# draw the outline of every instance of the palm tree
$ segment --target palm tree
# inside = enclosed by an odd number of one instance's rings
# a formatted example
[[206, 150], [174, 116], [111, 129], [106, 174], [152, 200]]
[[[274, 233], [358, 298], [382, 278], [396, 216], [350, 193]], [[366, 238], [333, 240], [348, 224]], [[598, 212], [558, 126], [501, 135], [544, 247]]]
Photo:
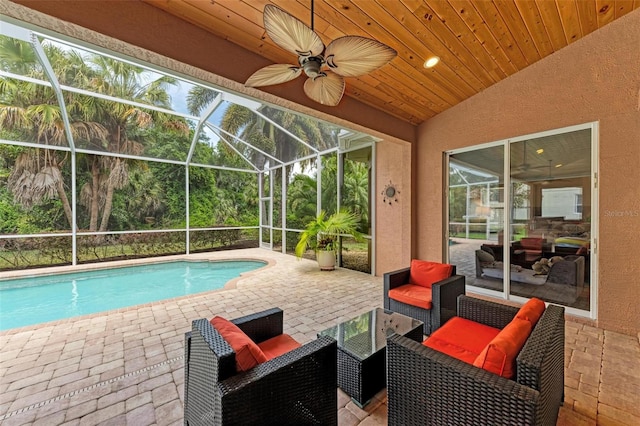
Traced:
[[[368, 231], [369, 209], [369, 182], [367, 166], [365, 163], [353, 161], [344, 161], [344, 178], [342, 188], [341, 208], [357, 215], [361, 220], [360, 230], [364, 232]], [[292, 182], [289, 186], [287, 197], [289, 214], [290, 218], [288, 222], [293, 226], [301, 222], [305, 223], [309, 220], [309, 216], [315, 216], [317, 187], [317, 177], [303, 174], [294, 175]], [[323, 210], [330, 212], [337, 212], [337, 199], [336, 195], [337, 179], [337, 157], [334, 155], [323, 158], [322, 179], [322, 190], [321, 199]]]
[[307, 249], [331, 251], [339, 249], [340, 240], [339, 236], [343, 234], [351, 234], [358, 240], [362, 237], [356, 228], [359, 220], [356, 215], [345, 210], [342, 210], [331, 215], [327, 215], [323, 209], [315, 218], [308, 223], [305, 229], [300, 235], [298, 243], [295, 248], [296, 256], [301, 258]]
[[[123, 103], [116, 103], [92, 97], [89, 108], [85, 103], [78, 104], [78, 110], [89, 117], [93, 117], [105, 126], [107, 135], [101, 148], [108, 152], [120, 154], [139, 155], [144, 152], [147, 134], [145, 130], [157, 125], [167, 131], [174, 131], [185, 135], [190, 132], [187, 123], [170, 115]], [[151, 76], [143, 68], [99, 55], [91, 55], [85, 61], [86, 66], [82, 81], [76, 82], [90, 91], [166, 108], [170, 108], [170, 98], [166, 90], [168, 86], [177, 83], [174, 78], [163, 76], [144, 83]], [[102, 209], [99, 231], [107, 230], [115, 190], [123, 188], [129, 182], [129, 169], [137, 162], [119, 157], [112, 157], [91, 155], [86, 158], [92, 178], [81, 188], [80, 202], [91, 208], [89, 230], [96, 230], [99, 210]]]
[[[223, 129], [250, 143], [251, 145], [284, 162], [288, 162], [307, 155], [311, 154], [311, 150], [303, 144], [293, 139], [274, 125], [246, 107], [236, 104], [231, 104], [225, 111], [220, 125]], [[313, 119], [272, 107], [265, 106], [261, 108], [261, 113], [311, 145], [322, 151], [337, 144], [337, 133], [335, 129], [325, 124]], [[191, 114], [198, 115], [215, 99], [215, 92], [208, 89], [196, 86], [190, 92], [186, 101]], [[241, 144], [233, 146], [244, 154], [261, 171], [268, 160], [264, 155]], [[311, 160], [306, 160], [305, 166]]]
[[[236, 104], [230, 104], [224, 112], [221, 121], [221, 128], [247, 142], [256, 149], [251, 149], [245, 145], [226, 138], [229, 143], [259, 170], [264, 170], [265, 164], [274, 165], [267, 155], [272, 156], [283, 162], [288, 162], [312, 153], [310, 149], [281, 130], [271, 122], [243, 106]], [[283, 127], [296, 136], [321, 150], [337, 145], [337, 133], [335, 129], [316, 120], [270, 107], [263, 107], [260, 112]], [[213, 91], [200, 87], [194, 87], [189, 93], [187, 104], [191, 113], [198, 116], [214, 99], [216, 95]], [[280, 196], [280, 186], [283, 170], [279, 168], [265, 177], [264, 184], [268, 185], [269, 178], [276, 182], [273, 199], [277, 200]], [[218, 155], [223, 158], [231, 159], [237, 157], [236, 153], [225, 144], [220, 144]], [[297, 221], [299, 226], [316, 216], [315, 203], [314, 199], [313, 208], [309, 208], [309, 215], [304, 222]], [[303, 168], [307, 167], [312, 160], [307, 160], [301, 163]], [[290, 174], [293, 168], [289, 166], [284, 173]], [[292, 221], [291, 226], [297, 226]], [[312, 192], [315, 194], [315, 185]]]
[[[67, 142], [60, 107], [53, 91], [47, 87], [7, 78], [0, 80], [0, 124], [7, 132], [11, 132], [24, 140], [35, 142], [44, 146], [67, 146]], [[73, 227], [71, 206], [65, 189], [63, 171], [68, 160], [68, 153], [48, 149], [28, 148], [18, 155], [8, 181], [8, 187], [17, 203], [27, 208], [58, 197], [61, 201], [69, 226]], [[6, 37], [0, 37], [0, 61], [6, 69], [38, 79], [46, 79], [37, 66], [37, 60], [33, 51], [26, 43]], [[86, 120], [72, 120], [70, 124], [73, 137], [78, 139], [99, 140], [105, 138], [106, 130], [101, 124]], [[62, 65], [65, 52], [50, 45], [46, 50], [49, 57], [57, 63]]]
[[359, 216], [361, 221], [361, 231], [368, 231], [369, 223], [369, 175], [367, 166], [364, 162], [349, 161], [345, 161], [344, 179], [341, 206], [345, 208]]
[[[148, 140], [146, 130], [155, 126], [184, 135], [189, 133], [187, 122], [170, 115], [126, 104], [71, 92], [63, 92], [76, 146], [118, 154], [141, 155]], [[165, 76], [155, 78], [140, 67], [98, 55], [86, 55], [74, 50], [63, 49], [47, 43], [43, 48], [60, 83], [111, 96], [162, 107], [169, 108], [170, 100], [166, 88], [176, 80]], [[0, 124], [30, 140], [47, 145], [67, 145], [60, 108], [52, 90], [45, 87], [20, 81], [16, 82], [4, 79], [0, 82], [2, 95], [0, 105]], [[27, 206], [39, 203], [54, 196], [53, 187], [62, 201], [71, 227], [71, 209], [64, 188], [61, 169], [68, 155], [48, 150], [28, 149], [18, 158], [8, 184], [17, 202]], [[128, 183], [129, 169], [137, 162], [119, 157], [84, 155], [78, 158], [83, 161], [88, 177], [80, 192], [80, 202], [90, 210], [89, 231], [107, 231], [115, 191], [124, 187]], [[37, 63], [35, 55], [22, 53], [32, 51], [26, 43], [3, 37], [0, 44], [0, 60], [8, 69], [40, 79], [46, 79]]]
[[317, 212], [317, 182], [314, 177], [303, 174], [298, 174], [294, 176], [292, 181], [288, 188], [287, 199], [287, 212], [288, 214], [287, 223], [289, 227], [298, 228], [302, 227], [316, 216]]
[[127, 210], [131, 212], [138, 221], [137, 223], [155, 223], [167, 208], [164, 199], [163, 189], [151, 170], [147, 168], [137, 168], [130, 171], [129, 181], [130, 191], [127, 195], [126, 200]]

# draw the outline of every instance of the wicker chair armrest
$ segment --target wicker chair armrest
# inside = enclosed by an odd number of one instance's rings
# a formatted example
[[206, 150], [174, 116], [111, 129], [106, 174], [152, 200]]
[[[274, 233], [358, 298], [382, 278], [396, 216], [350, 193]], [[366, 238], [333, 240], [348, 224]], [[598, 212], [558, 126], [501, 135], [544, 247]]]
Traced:
[[[387, 340], [388, 385], [388, 425], [431, 424], [437, 419], [437, 424], [516, 424], [523, 425], [536, 424], [537, 407], [540, 393], [535, 390], [453, 358], [400, 335], [395, 334]], [[434, 382], [415, 382], [426, 379]]]
[[383, 277], [384, 281], [385, 291], [395, 288], [408, 283], [410, 275], [410, 268], [409, 267], [390, 272], [384, 273]]
[[390, 309], [390, 304], [388, 294], [391, 289], [398, 287], [405, 284], [409, 282], [410, 272], [410, 268], [408, 267], [396, 271], [388, 272], [383, 274], [383, 305], [385, 309]]
[[541, 396], [537, 417], [541, 424], [555, 424], [558, 414], [558, 410], [564, 399], [564, 365], [565, 331], [564, 308], [556, 305], [548, 305], [516, 359], [517, 367], [517, 382], [539, 391]]
[[519, 309], [518, 307], [511, 306], [463, 295], [458, 297], [457, 314], [459, 317], [500, 329], [504, 328], [508, 323], [512, 321]]
[[438, 282], [432, 285], [432, 330], [433, 332], [457, 314], [457, 299], [459, 295], [465, 295], [465, 276], [461, 275], [455, 275]]
[[287, 353], [261, 364], [246, 372], [237, 374], [219, 383], [217, 389], [221, 396], [221, 403], [223, 407], [221, 418], [223, 424], [237, 424], [241, 425], [262, 424], [268, 419], [270, 424], [318, 424], [337, 425], [337, 344], [334, 338], [322, 336], [317, 339]]
[[255, 342], [259, 343], [279, 335], [283, 333], [283, 311], [278, 307], [252, 314], [232, 320], [245, 334]]
[[[518, 368], [518, 373], [523, 373], [522, 382], [519, 375], [519, 382], [523, 383], [528, 375], [525, 371], [535, 371], [537, 377], [544, 366], [544, 362], [549, 360], [552, 356], [557, 357], [564, 362], [564, 336], [565, 332], [564, 315], [564, 308], [556, 305], [549, 305], [536, 325], [519, 354], [517, 358]], [[536, 381], [529, 384], [532, 388], [538, 389], [540, 384]]]
[[234, 352], [230, 346], [215, 329], [208, 320], [204, 318], [192, 321], [192, 331], [185, 333], [185, 362], [184, 411], [185, 425], [202, 425], [207, 424], [204, 415], [210, 415], [210, 419], [214, 418], [215, 407], [219, 405], [220, 398], [216, 390], [216, 385], [219, 380], [235, 375], [236, 369]]
[[[214, 373], [216, 374], [216, 380], [221, 380], [227, 377], [235, 374], [236, 369], [235, 358], [235, 354], [232, 347], [228, 343], [211, 324], [209, 320], [204, 318], [192, 321], [192, 331], [185, 336], [188, 346], [192, 348], [197, 348], [200, 350], [199, 355], [204, 353], [211, 357], [216, 357], [216, 368]], [[188, 354], [192, 358], [196, 352]]]

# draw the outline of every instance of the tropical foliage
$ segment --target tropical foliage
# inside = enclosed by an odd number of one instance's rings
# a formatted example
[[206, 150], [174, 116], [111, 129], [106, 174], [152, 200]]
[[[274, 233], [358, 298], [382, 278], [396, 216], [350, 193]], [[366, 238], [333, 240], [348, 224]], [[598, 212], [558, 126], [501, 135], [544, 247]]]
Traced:
[[[76, 203], [75, 227], [82, 231], [101, 232], [102, 236], [84, 236], [78, 239], [78, 252], [81, 259], [97, 259], [183, 249], [185, 234], [180, 232], [150, 234], [106, 235], [111, 231], [165, 230], [182, 229], [186, 226], [187, 178], [190, 228], [258, 225], [258, 174], [238, 171], [244, 169], [262, 170], [303, 157], [307, 159], [265, 175], [264, 184], [275, 181], [273, 200], [281, 199], [282, 172], [287, 183], [287, 227], [301, 229], [317, 215], [317, 176], [310, 172], [315, 162], [310, 145], [320, 150], [337, 146], [338, 130], [321, 122], [273, 107], [262, 107], [258, 113], [237, 104], [225, 105], [220, 122], [223, 133], [200, 132], [195, 136], [196, 125], [182, 116], [159, 111], [174, 109], [171, 97], [180, 84], [176, 79], [155, 73], [130, 63], [48, 42], [42, 43], [58, 84], [75, 90], [62, 90], [62, 100], [50, 86], [33, 82], [51, 80], [29, 44], [0, 35], [0, 69], [26, 78], [0, 77], [0, 140], [20, 142], [15, 144], [0, 143], [0, 234], [30, 234], [68, 231], [74, 227], [73, 199]], [[355, 231], [368, 231], [368, 173], [366, 164], [345, 160], [341, 206], [357, 219]], [[51, 263], [69, 261], [71, 238], [55, 237], [14, 239], [2, 247], [17, 249], [8, 262], [15, 266], [45, 258]], [[337, 154], [322, 157], [322, 206], [329, 214], [337, 211]], [[194, 85], [186, 98], [186, 106], [192, 115], [201, 115], [220, 93]], [[230, 229], [213, 238], [205, 232], [192, 231], [189, 242], [199, 249], [207, 249], [248, 235]], [[199, 164], [224, 165], [226, 170], [179, 164], [165, 161], [142, 161], [141, 157], [185, 161], [194, 137], [198, 137], [192, 157]], [[69, 138], [79, 152], [72, 157]], [[71, 179], [75, 173], [75, 198]], [[234, 135], [249, 143], [241, 143], [230, 135]]]
[[[78, 154], [76, 167], [78, 192], [78, 227], [83, 230], [96, 231], [183, 227], [185, 223], [185, 195], [186, 175], [184, 166], [128, 159], [126, 155], [185, 160], [193, 135], [189, 121], [173, 115], [144, 108], [144, 104], [171, 109], [168, 88], [176, 83], [171, 77], [153, 75], [137, 66], [100, 55], [87, 54], [46, 43], [44, 48], [60, 84], [133, 102], [119, 102], [63, 90], [63, 96], [76, 147], [106, 152], [113, 155]], [[28, 233], [68, 229], [72, 228], [70, 152], [46, 148], [69, 146], [64, 128], [63, 115], [54, 91], [46, 86], [4, 77], [0, 82], [0, 139], [36, 142], [41, 148], [1, 145], [0, 179], [5, 183], [0, 194], [3, 233]], [[190, 171], [191, 203], [191, 226], [211, 226], [223, 224], [256, 224], [255, 212], [247, 216], [246, 212], [256, 208], [255, 175], [229, 172], [234, 176], [227, 176], [215, 170], [192, 167]], [[0, 37], [0, 61], [3, 69], [40, 80], [48, 80], [31, 49], [25, 43], [6, 37]], [[227, 152], [217, 153], [210, 150], [204, 135], [196, 150], [201, 157], [229, 156]]]
[[[255, 113], [246, 107], [236, 104], [230, 104], [227, 109], [222, 120], [222, 127], [229, 132], [250, 143], [252, 147], [235, 145], [259, 170], [263, 170], [265, 165], [276, 166], [270, 158], [286, 163], [313, 153], [308, 146], [299, 141], [306, 141], [320, 151], [333, 147], [337, 145], [337, 129], [313, 119], [272, 107], [267, 106], [260, 108], [260, 114]], [[190, 93], [187, 101], [189, 109], [193, 114], [201, 114], [213, 99], [210, 91], [200, 87], [195, 87]], [[304, 168], [310, 164], [308, 160], [300, 165]], [[269, 117], [266, 121], [262, 116]], [[286, 133], [281, 128], [287, 129]]]
[[[357, 230], [362, 233], [368, 233], [369, 223], [369, 185], [367, 164], [354, 161], [344, 161], [344, 177], [341, 188], [342, 197], [340, 204], [341, 208], [353, 213], [359, 219]], [[287, 209], [288, 213], [287, 224], [289, 228], [303, 228], [316, 217], [317, 201], [317, 175], [297, 174], [293, 178], [288, 188]], [[330, 214], [338, 211], [336, 193], [338, 176], [337, 169], [337, 156], [327, 156], [323, 158], [322, 175], [322, 190], [321, 197], [322, 209]]]
[[340, 235], [349, 234], [353, 236], [356, 240], [360, 240], [361, 236], [357, 231], [358, 219], [356, 215], [345, 210], [341, 210], [328, 216], [324, 210], [319, 213], [317, 217], [309, 222], [304, 230], [300, 235], [295, 251], [297, 257], [302, 257], [307, 249], [328, 251], [339, 250], [340, 246]]

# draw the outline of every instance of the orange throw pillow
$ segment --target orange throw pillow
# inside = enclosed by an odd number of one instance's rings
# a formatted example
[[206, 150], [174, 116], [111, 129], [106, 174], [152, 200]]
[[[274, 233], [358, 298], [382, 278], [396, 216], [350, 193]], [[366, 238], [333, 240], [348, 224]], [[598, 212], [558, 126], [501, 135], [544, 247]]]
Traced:
[[533, 297], [522, 306], [516, 315], [516, 318], [524, 319], [528, 320], [531, 324], [531, 328], [535, 327], [543, 313], [546, 308], [546, 306], [543, 301], [535, 297]]
[[516, 358], [526, 341], [532, 329], [531, 323], [527, 319], [514, 318], [485, 348], [474, 361], [473, 365], [506, 378], [511, 379], [515, 376], [516, 368]]
[[516, 318], [524, 319], [530, 322], [533, 330], [533, 328], [542, 315], [546, 307], [545, 302], [540, 299], [536, 298], [532, 298], [524, 304], [516, 314]]
[[270, 360], [300, 347], [302, 345], [289, 335], [283, 333], [258, 344], [258, 345], [268, 360]]
[[436, 283], [451, 276], [453, 269], [453, 265], [414, 259], [411, 261], [410, 272], [410, 276], [409, 283], [419, 285], [424, 287], [431, 288], [432, 284]]
[[228, 320], [217, 315], [210, 321], [212, 325], [229, 344], [235, 353], [236, 365], [237, 372], [246, 371], [254, 367], [260, 363], [266, 362], [267, 358], [257, 344], [250, 339], [239, 327]]

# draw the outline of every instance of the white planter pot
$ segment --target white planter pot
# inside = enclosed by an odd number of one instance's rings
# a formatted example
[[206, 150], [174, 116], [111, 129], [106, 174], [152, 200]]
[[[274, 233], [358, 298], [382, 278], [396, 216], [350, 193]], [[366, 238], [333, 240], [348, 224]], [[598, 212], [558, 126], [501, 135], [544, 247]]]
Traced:
[[334, 270], [336, 262], [336, 254], [334, 250], [329, 251], [317, 251], [316, 254], [317, 261], [321, 270]]

